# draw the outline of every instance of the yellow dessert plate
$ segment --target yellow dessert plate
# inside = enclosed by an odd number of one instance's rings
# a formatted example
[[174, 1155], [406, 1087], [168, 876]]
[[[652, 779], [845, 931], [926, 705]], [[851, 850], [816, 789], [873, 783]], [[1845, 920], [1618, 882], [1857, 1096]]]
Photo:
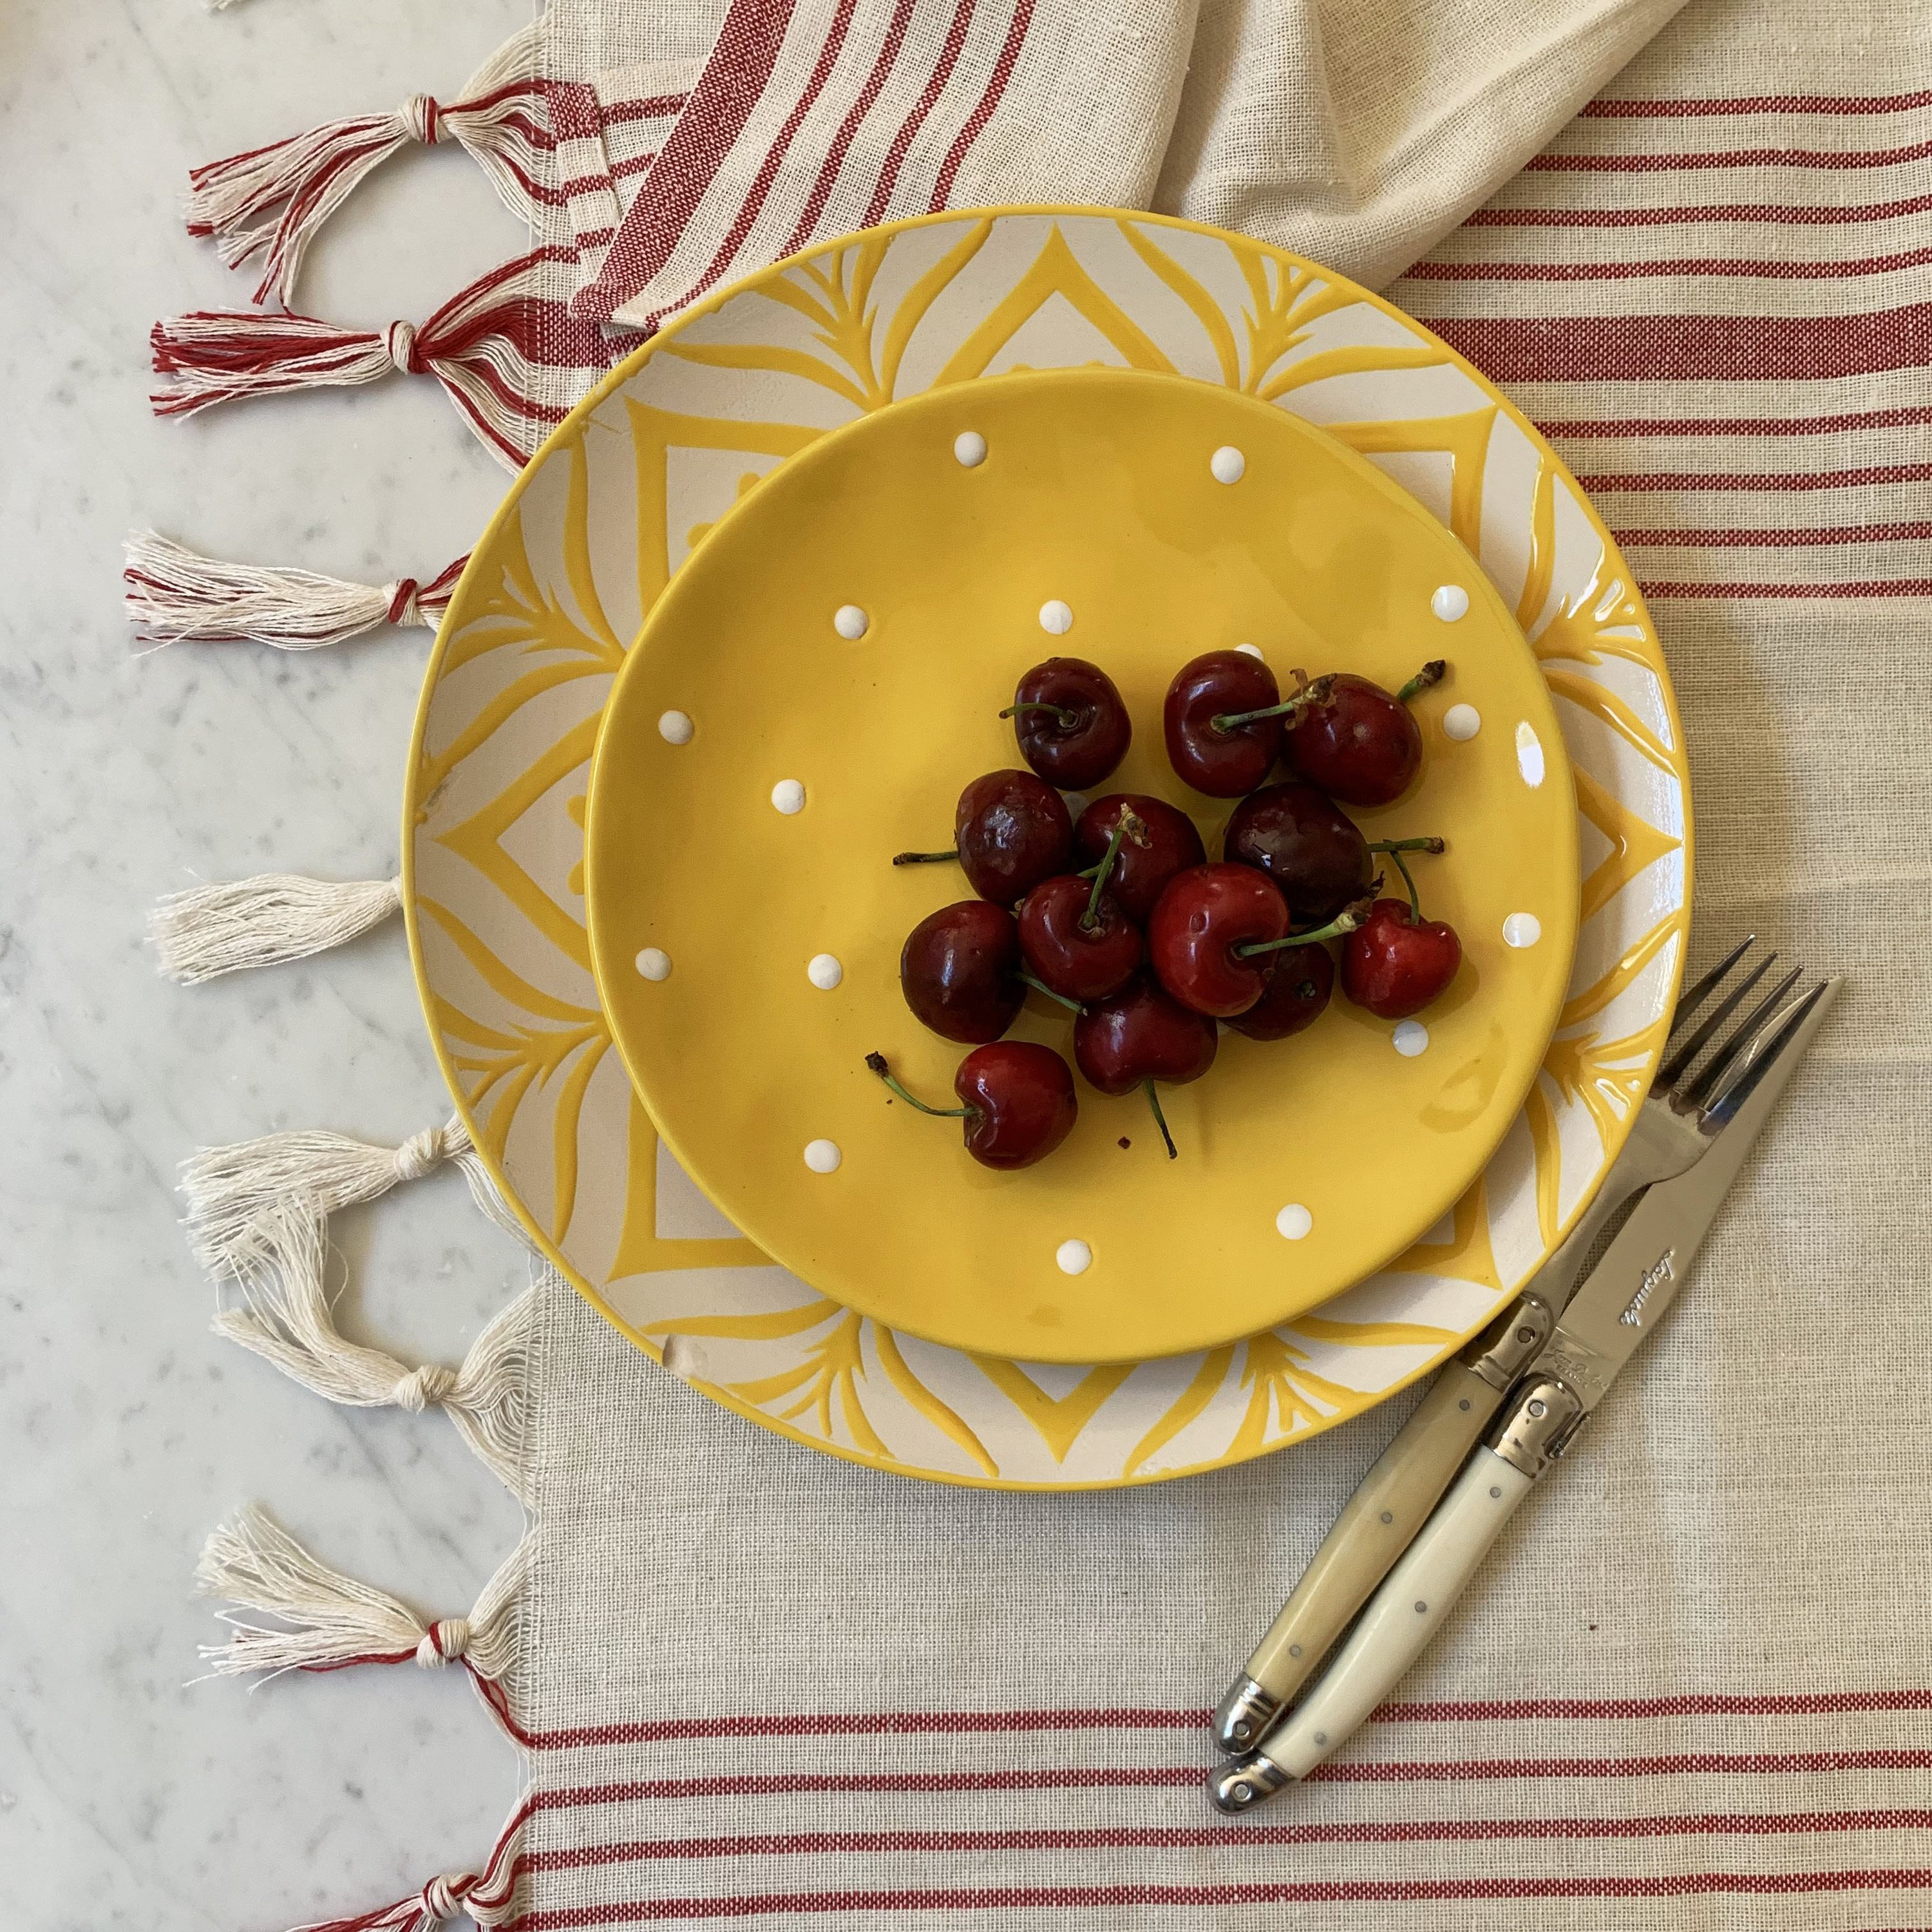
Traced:
[[[1408, 1249], [1466, 1193], [1520, 1111], [1548, 1047], [1570, 972], [1579, 908], [1576, 797], [1547, 686], [1512, 614], [1465, 548], [1417, 500], [1341, 442], [1249, 396], [1180, 380], [1092, 369], [1025, 374], [935, 389], [825, 436], [747, 491], [670, 584], [624, 661], [602, 726], [590, 782], [586, 876], [593, 970], [632, 1083], [674, 1156], [736, 1228], [814, 1288], [900, 1331], [976, 1354], [1076, 1364], [1156, 1358], [1232, 1342], [1309, 1310]], [[1158, 794], [1192, 814], [1213, 855], [1230, 806], [1186, 789], [1162, 749], [1160, 700], [1174, 671], [1199, 651], [1247, 645], [1277, 671], [1354, 670], [1393, 688], [1438, 656], [1450, 674], [1416, 704], [1426, 748], [1421, 779], [1396, 805], [1358, 815], [1371, 838], [1441, 833], [1448, 854], [1418, 863], [1426, 912], [1457, 928], [1466, 962], [1448, 994], [1416, 1020], [1393, 1026], [1337, 1000], [1307, 1034], [1267, 1045], [1228, 1032], [1207, 1078], [1162, 1094], [1180, 1157], [1168, 1160], [1141, 1096], [1109, 1100], [1081, 1083], [1078, 1124], [1059, 1150], [1022, 1173], [989, 1172], [964, 1153], [959, 1127], [892, 1102], [865, 1060], [881, 1051], [913, 1091], [946, 1106], [962, 1048], [922, 1029], [901, 996], [899, 948], [919, 920], [969, 890], [951, 866], [892, 867], [893, 853], [948, 844], [959, 790], [982, 772], [1020, 763], [1002, 709], [1028, 666], [1058, 652], [1092, 658], [1116, 680], [1133, 718], [1133, 746], [1106, 788]], [[1070, 1016], [1035, 994], [1010, 1035], [1072, 1051]]]

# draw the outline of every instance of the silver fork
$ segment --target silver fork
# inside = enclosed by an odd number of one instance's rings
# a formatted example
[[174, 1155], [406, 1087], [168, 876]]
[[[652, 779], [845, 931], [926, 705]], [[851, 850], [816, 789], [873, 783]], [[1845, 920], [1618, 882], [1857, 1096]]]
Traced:
[[1522, 1371], [1542, 1348], [1574, 1292], [1600, 1234], [1648, 1186], [1688, 1171], [1724, 1128], [1749, 1090], [1751, 1068], [1774, 1034], [1780, 1005], [1802, 973], [1796, 965], [1727, 1032], [1726, 1024], [1769, 973], [1779, 956], [1767, 953], [1694, 1026], [1696, 1014], [1721, 990], [1756, 942], [1752, 934], [1679, 996], [1660, 1066], [1624, 1147], [1592, 1202], [1518, 1298], [1445, 1367], [1340, 1515], [1281, 1612], [1214, 1713], [1214, 1738], [1224, 1752], [1252, 1750], [1376, 1588], [1427, 1518]]

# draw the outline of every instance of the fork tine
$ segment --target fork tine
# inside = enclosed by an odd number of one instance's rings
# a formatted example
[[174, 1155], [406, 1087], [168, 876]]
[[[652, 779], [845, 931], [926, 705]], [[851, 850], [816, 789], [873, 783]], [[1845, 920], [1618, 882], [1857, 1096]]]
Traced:
[[1748, 934], [1730, 953], [1699, 979], [1694, 985], [1681, 992], [1672, 1017], [1671, 1032], [1674, 1034], [1682, 1028], [1756, 940], [1755, 934]]
[[1655, 1086], [1666, 1090], [1684, 1073], [1717, 1031], [1768, 971], [1779, 956], [1774, 952], [1768, 954], [1663, 1064], [1655, 1078]]
[[1680, 1107], [1689, 1108], [1702, 1106], [1734, 1065], [1741, 1074], [1772, 1017], [1803, 974], [1802, 965], [1795, 965], [1735, 1029], [1730, 1037], [1700, 1072], [1676, 1096]]
[[1751, 1058], [1720, 1096], [1706, 1108], [1700, 1124], [1706, 1132], [1715, 1132], [1730, 1124], [1800, 1031], [1810, 1014], [1838, 982], [1828, 979], [1821, 982], [1783, 1016], [1774, 1036], [1762, 1049]]

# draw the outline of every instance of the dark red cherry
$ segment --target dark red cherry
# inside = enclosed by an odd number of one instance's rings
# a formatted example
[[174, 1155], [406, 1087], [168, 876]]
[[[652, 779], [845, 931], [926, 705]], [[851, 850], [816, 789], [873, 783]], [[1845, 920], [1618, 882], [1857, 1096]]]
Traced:
[[1141, 962], [1145, 950], [1141, 932], [1111, 896], [1102, 890], [1096, 901], [1094, 881], [1068, 874], [1043, 882], [1029, 893], [1018, 910], [1018, 940], [1028, 966], [1047, 990], [1077, 1003], [1103, 998], [1123, 986]]
[[973, 1158], [989, 1168], [1007, 1172], [1030, 1166], [1054, 1150], [1069, 1135], [1077, 1118], [1078, 1104], [1072, 1077], [1064, 1059], [1051, 1048], [1034, 1042], [1001, 1041], [979, 1047], [962, 1061], [954, 1078], [954, 1091], [962, 1106], [952, 1110], [932, 1108], [908, 1093], [891, 1073], [883, 1054], [868, 1054], [866, 1064], [895, 1094], [924, 1114], [962, 1119], [964, 1146]]
[[1244, 799], [1230, 818], [1224, 836], [1224, 854], [1227, 860], [1256, 868], [1267, 874], [1286, 898], [1292, 917], [1296, 923], [1319, 923], [1369, 890], [1373, 869], [1369, 845], [1358, 828], [1324, 794], [1307, 783], [1286, 782], [1269, 785]]
[[1167, 754], [1175, 772], [1186, 784], [1211, 796], [1239, 796], [1264, 783], [1279, 755], [1282, 730], [1277, 682], [1264, 662], [1242, 652], [1223, 650], [1204, 653], [1183, 666], [1169, 686], [1163, 706], [1163, 725]]
[[1168, 880], [1178, 872], [1204, 861], [1204, 848], [1198, 832], [1186, 814], [1160, 800], [1148, 795], [1114, 794], [1093, 801], [1082, 813], [1073, 831], [1076, 862], [1089, 867], [1102, 859], [1124, 808], [1131, 810], [1139, 820], [1144, 839], [1130, 837], [1120, 847], [1107, 889], [1131, 920], [1144, 924]]
[[1065, 802], [1053, 788], [1030, 772], [1010, 770], [989, 773], [970, 782], [961, 794], [956, 812], [956, 848], [944, 851], [899, 853], [892, 861], [897, 866], [958, 860], [971, 887], [986, 898], [1010, 908], [1042, 879], [1067, 869], [1072, 860], [1072, 825]]
[[1457, 934], [1446, 922], [1421, 921], [1412, 906], [1396, 899], [1376, 900], [1366, 921], [1346, 938], [1342, 951], [1342, 990], [1351, 1001], [1380, 1018], [1393, 1020], [1408, 1017], [1428, 1005], [1446, 989], [1460, 968], [1462, 952]]
[[972, 1045], [992, 1042], [1006, 1033], [1020, 1008], [1027, 990], [1018, 976], [1022, 962], [1016, 921], [1004, 908], [984, 899], [971, 899], [943, 908], [920, 922], [904, 942], [899, 967], [902, 986], [908, 1005], [922, 1024], [946, 1039]]
[[1036, 665], [1021, 678], [1012, 705], [1000, 715], [1013, 718], [1018, 748], [1028, 765], [1042, 778], [1064, 789], [1081, 790], [1102, 782], [1119, 764], [1131, 741], [1131, 723], [1126, 706], [1112, 680], [1100, 667], [1078, 658], [1055, 657]]
[[1386, 804], [1401, 796], [1413, 782], [1422, 760], [1421, 736], [1407, 701], [1439, 681], [1447, 668], [1442, 660], [1431, 662], [1396, 694], [1368, 680], [1346, 673], [1333, 676], [1327, 704], [1306, 707], [1296, 717], [1287, 732], [1284, 749], [1299, 775], [1346, 803], [1365, 807]]
[[1261, 998], [1244, 1012], [1229, 1018], [1226, 1024], [1253, 1040], [1272, 1040], [1288, 1037], [1310, 1026], [1330, 1003], [1335, 977], [1334, 964], [1325, 947], [1318, 943], [1290, 946], [1263, 956], [1264, 982]]
[[1120, 1095], [1144, 1088], [1171, 1159], [1177, 1154], [1155, 1091], [1156, 1082], [1184, 1084], [1202, 1077], [1213, 1065], [1219, 1036], [1214, 1020], [1181, 1005], [1143, 974], [1108, 998], [1085, 1008], [1074, 1024], [1076, 1064], [1090, 1083], [1108, 1095]]

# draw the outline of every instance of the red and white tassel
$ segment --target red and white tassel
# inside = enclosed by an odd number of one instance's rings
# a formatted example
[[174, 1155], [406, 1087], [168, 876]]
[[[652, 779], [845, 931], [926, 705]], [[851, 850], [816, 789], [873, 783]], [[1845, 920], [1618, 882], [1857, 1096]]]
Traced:
[[[227, 1642], [201, 1646], [200, 1654], [217, 1676], [330, 1670], [354, 1666], [416, 1664], [435, 1669], [457, 1660], [481, 1683], [499, 1684], [518, 1660], [520, 1594], [527, 1571], [529, 1545], [526, 1539], [489, 1580], [466, 1617], [425, 1621], [399, 1599], [326, 1565], [258, 1508], [250, 1506], [208, 1538], [196, 1570], [198, 1588], [242, 1607], [219, 1613], [232, 1630]], [[274, 1618], [274, 1625], [250, 1621], [250, 1611]]]
[[200, 984], [230, 973], [292, 962], [340, 946], [388, 920], [400, 908], [400, 880], [328, 883], [294, 874], [276, 874], [193, 887], [164, 898], [149, 914], [149, 935], [160, 974], [180, 984]]
[[353, 1917], [316, 1922], [296, 1929], [296, 1932], [432, 1932], [440, 1925], [465, 1916], [484, 1928], [501, 1926], [520, 1912], [521, 1856], [525, 1825], [532, 1808], [527, 1800], [517, 1810], [481, 1873], [445, 1874], [430, 1881], [419, 1893], [385, 1908]]
[[206, 556], [148, 530], [132, 534], [124, 544], [124, 605], [144, 644], [257, 642], [296, 652], [334, 644], [386, 624], [436, 628], [447, 608], [468, 557], [460, 557], [427, 583], [406, 578], [376, 587], [296, 568], [242, 565]]
[[511, 213], [527, 220], [545, 157], [554, 146], [541, 83], [536, 77], [537, 37], [532, 28], [514, 37], [464, 86], [460, 98], [444, 106], [426, 94], [412, 94], [393, 112], [343, 119], [193, 170], [184, 213], [190, 233], [214, 240], [223, 260], [232, 266], [262, 256], [266, 272], [252, 298], [289, 304], [308, 242], [365, 177], [406, 144], [456, 141], [476, 158]]
[[187, 415], [225, 401], [304, 388], [363, 385], [395, 371], [434, 374], [489, 448], [515, 470], [566, 412], [556, 402], [536, 400], [553, 386], [545, 372], [562, 368], [580, 380], [607, 368], [617, 349], [614, 340], [570, 314], [559, 278], [574, 261], [574, 250], [550, 245], [502, 266], [454, 296], [419, 327], [400, 320], [378, 332], [348, 329], [310, 316], [201, 310], [155, 323], [151, 334], [154, 370], [170, 380], [150, 394], [153, 408], [161, 416]]

